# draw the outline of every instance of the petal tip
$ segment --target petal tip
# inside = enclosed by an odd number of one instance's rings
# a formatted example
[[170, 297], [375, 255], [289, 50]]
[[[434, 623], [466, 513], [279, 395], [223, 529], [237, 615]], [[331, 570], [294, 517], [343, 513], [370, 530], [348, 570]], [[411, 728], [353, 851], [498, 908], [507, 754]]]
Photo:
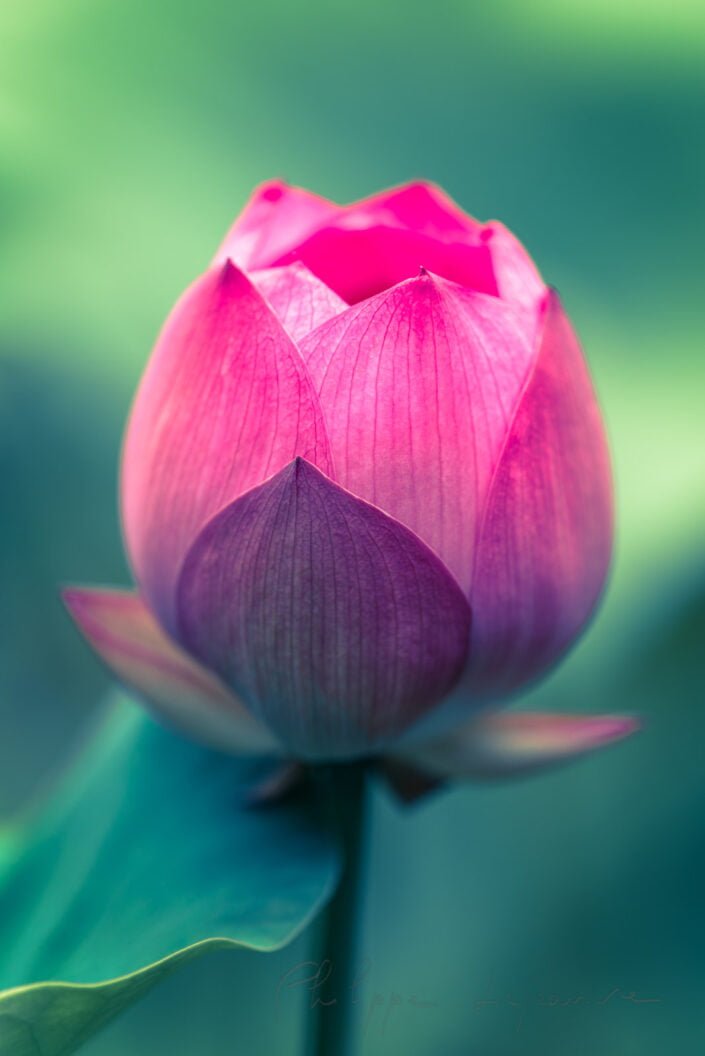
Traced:
[[619, 741], [643, 729], [643, 722], [639, 716], [627, 714], [600, 716], [595, 723], [596, 728], [595, 734], [598, 745]]
[[252, 284], [242, 270], [229, 254], [216, 264], [216, 268], [220, 283], [224, 286], [231, 286], [235, 289], [243, 288], [248, 289], [252, 287]]
[[510, 712], [488, 717], [486, 724], [487, 733], [496, 744], [521, 753], [529, 753], [537, 757], [544, 754], [547, 758], [571, 757], [598, 749], [621, 740], [637, 731], [641, 724], [638, 716], [627, 714], [608, 714], [586, 715], [566, 713], [554, 713]]
[[63, 585], [59, 587], [59, 597], [69, 611], [73, 611], [74, 607], [81, 605], [81, 589], [73, 585]]
[[118, 605], [122, 602], [129, 604], [135, 593], [126, 588], [107, 588], [93, 585], [85, 586], [74, 584], [68, 584], [59, 586], [59, 596], [65, 607], [79, 624], [82, 617], [88, 615], [99, 606]]
[[254, 195], [266, 201], [273, 203], [279, 200], [291, 189], [291, 185], [284, 180], [275, 178], [264, 182], [257, 187]]

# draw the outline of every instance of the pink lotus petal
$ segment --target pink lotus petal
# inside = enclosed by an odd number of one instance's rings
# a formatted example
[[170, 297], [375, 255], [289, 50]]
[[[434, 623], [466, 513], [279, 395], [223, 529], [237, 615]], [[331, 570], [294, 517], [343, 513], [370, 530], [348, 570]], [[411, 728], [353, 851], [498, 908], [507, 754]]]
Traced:
[[379, 223], [368, 227], [355, 227], [357, 220], [354, 214], [345, 214], [340, 219], [318, 229], [305, 241], [282, 256], [276, 263], [286, 264], [299, 259], [322, 281], [348, 303], [353, 304], [373, 296], [407, 279], [417, 276], [421, 268], [475, 290], [496, 295], [497, 289], [490, 249], [484, 242], [469, 243], [465, 241], [444, 242], [423, 232]]
[[396, 187], [342, 207], [304, 190], [275, 180], [258, 188], [231, 229], [215, 257], [217, 264], [229, 258], [245, 269], [261, 269], [301, 261], [322, 281], [351, 305], [418, 274], [420, 267], [473, 289], [533, 307], [545, 289], [528, 254], [514, 236], [500, 223], [483, 224], [466, 213], [435, 184], [419, 181]]
[[535, 266], [523, 246], [502, 224], [494, 221], [484, 225], [467, 214], [439, 188], [421, 181], [392, 189], [342, 208], [325, 219], [277, 260], [282, 263], [300, 259], [323, 281], [350, 304], [359, 302], [418, 274], [421, 268], [470, 288], [535, 309], [546, 289]]
[[494, 693], [510, 690], [543, 671], [559, 657], [589, 618], [601, 591], [608, 568], [612, 535], [612, 493], [608, 453], [599, 411], [581, 350], [555, 293], [547, 301], [539, 354], [518, 409], [493, 481], [478, 542], [471, 600], [474, 613], [473, 644], [468, 683], [471, 691]]
[[140, 386], [127, 432], [123, 464], [123, 514], [127, 546], [142, 593], [168, 631], [173, 631], [174, 586], [185, 552], [207, 520], [241, 493], [275, 473], [299, 454], [330, 472], [328, 444], [318, 400], [298, 350], [265, 300], [230, 262], [222, 268], [209, 271], [186, 292], [168, 318]]
[[396, 225], [440, 239], [451, 240], [461, 238], [476, 240], [480, 237], [483, 225], [465, 212], [437, 185], [424, 181], [417, 181], [389, 189], [345, 207], [345, 214], [360, 227], [375, 224]]
[[265, 727], [255, 720], [235, 695], [166, 636], [150, 611], [136, 594], [128, 591], [91, 588], [69, 588], [63, 592], [63, 598], [76, 623], [89, 642], [119, 680], [144, 697], [154, 708], [155, 712], [196, 738], [215, 747], [237, 753], [280, 754], [281, 748]]
[[536, 713], [495, 713], [478, 716], [451, 733], [417, 746], [407, 748], [400, 758], [432, 776], [450, 779], [481, 779], [519, 776], [570, 760], [625, 738], [640, 727], [636, 717], [625, 715], [591, 715]]
[[300, 346], [319, 394], [326, 420], [337, 480], [352, 492], [370, 501], [418, 533], [442, 558], [466, 591], [470, 588], [477, 523], [512, 415], [534, 355], [531, 339], [535, 324], [530, 313], [426, 274], [352, 308], [315, 331]]
[[496, 221], [491, 221], [483, 227], [482, 238], [488, 246], [492, 257], [492, 263], [499, 296], [506, 300], [535, 309], [545, 295], [546, 288], [540, 275], [530, 256], [516, 237], [502, 224]]
[[224, 263], [228, 257], [241, 267], [249, 269], [267, 268], [286, 252], [306, 238], [315, 228], [338, 212], [341, 207], [303, 189], [289, 186], [281, 181], [270, 181], [257, 189], [231, 228], [216, 255], [215, 263]]
[[291, 265], [257, 271], [250, 274], [251, 281], [270, 304], [287, 331], [295, 341], [299, 341], [314, 329], [347, 308], [347, 304], [307, 269], [303, 264], [296, 263]]
[[[495, 287], [488, 280], [486, 292], [496, 292], [504, 299], [534, 308], [545, 293], [545, 286], [530, 256], [515, 236], [500, 222], [481, 223], [466, 213], [440, 188], [430, 183], [417, 182], [387, 191], [347, 208], [346, 212], [367, 225], [388, 224], [392, 221], [408, 229], [451, 243], [459, 241], [474, 246], [486, 244], [490, 252]], [[423, 262], [427, 269], [449, 278], [455, 277], [442, 269]]]
[[213, 519], [200, 535], [186, 559], [179, 586], [180, 639], [189, 650], [244, 695], [254, 713], [269, 725], [293, 753], [306, 758], [360, 755], [404, 729], [451, 688], [465, 662], [471, 610], [459, 588], [437, 557], [413, 534], [380, 511], [343, 490], [299, 458], [270, 481], [237, 500]]

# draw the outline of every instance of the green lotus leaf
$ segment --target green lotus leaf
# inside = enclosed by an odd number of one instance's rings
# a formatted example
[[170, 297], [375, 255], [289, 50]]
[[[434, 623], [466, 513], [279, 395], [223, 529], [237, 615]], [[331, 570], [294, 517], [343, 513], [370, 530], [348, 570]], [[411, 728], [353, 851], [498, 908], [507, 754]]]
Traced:
[[157, 725], [122, 695], [111, 707], [98, 732], [36, 821], [9, 829], [0, 835], [0, 987], [0, 1056], [66, 1056], [111, 1019], [188, 960], [215, 948], [235, 947], [268, 952], [288, 944], [318, 914], [335, 889], [340, 868], [338, 845], [311, 803], [304, 800], [255, 809], [247, 804], [247, 792], [263, 772], [263, 762], [234, 759], [197, 746]]

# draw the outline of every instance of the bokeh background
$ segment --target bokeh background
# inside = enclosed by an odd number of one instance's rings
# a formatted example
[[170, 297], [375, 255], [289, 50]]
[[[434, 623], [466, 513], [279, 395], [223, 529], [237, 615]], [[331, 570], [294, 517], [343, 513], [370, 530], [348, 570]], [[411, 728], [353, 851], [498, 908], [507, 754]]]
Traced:
[[[483, 4], [460, 0], [259, 1], [251, 6], [220, 0], [5, 0], [0, 9], [0, 484], [1, 491], [0, 808], [7, 815], [48, 784], [99, 707], [108, 679], [73, 631], [57, 600], [57, 584], [68, 581], [127, 583], [116, 509], [116, 469], [123, 419], [155, 334], [178, 292], [202, 269], [254, 183], [278, 175], [344, 202], [414, 176], [432, 177], [478, 218], [500, 217], [526, 242], [547, 279], [559, 288], [584, 341], [611, 434], [617, 486], [618, 540], [611, 585], [598, 619], [559, 671], [526, 699], [531, 706], [642, 712], [647, 722], [639, 738], [573, 768], [511, 787], [455, 790], [405, 815], [383, 793], [376, 796], [363, 950], [369, 961], [361, 1042], [364, 1055], [521, 1056], [559, 1052], [572, 1056], [700, 1051], [705, 1039], [705, 699], [702, 656], [705, 637], [705, 349], [705, 9], [694, 0], [517, 0]], [[296, 1053], [300, 1006], [274, 1001], [279, 975], [307, 953], [305, 940], [281, 955], [220, 954], [188, 967], [85, 1047], [86, 1056]]]

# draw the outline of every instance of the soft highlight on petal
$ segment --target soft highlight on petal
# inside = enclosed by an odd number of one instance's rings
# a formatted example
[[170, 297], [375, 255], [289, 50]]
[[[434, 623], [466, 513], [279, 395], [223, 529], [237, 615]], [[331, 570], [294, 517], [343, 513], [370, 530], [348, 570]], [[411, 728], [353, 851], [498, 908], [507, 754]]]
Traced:
[[231, 691], [168, 638], [140, 597], [133, 592], [116, 589], [71, 587], [63, 591], [63, 600], [77, 625], [96, 652], [120, 681], [143, 696], [159, 715], [195, 738], [222, 750], [240, 754], [281, 754], [281, 747], [269, 731], [257, 721]]
[[458, 729], [434, 740], [408, 748], [398, 757], [432, 777], [451, 780], [474, 779], [496, 779], [527, 775], [571, 760], [623, 739], [640, 728], [636, 717], [625, 715], [594, 715], [535, 713], [488, 713], [475, 718]]
[[270, 481], [238, 499], [204, 529], [186, 559], [179, 586], [180, 639], [189, 651], [215, 670], [247, 700], [249, 706], [295, 754], [315, 759], [361, 755], [402, 731], [449, 690], [464, 666], [471, 614], [462, 592], [441, 562], [414, 534], [374, 507], [348, 493], [300, 458]]
[[215, 263], [223, 264], [228, 257], [241, 267], [254, 269], [270, 267], [285, 253], [302, 241], [318, 226], [338, 213], [341, 207], [304, 189], [287, 185], [281, 181], [270, 181], [257, 188], [226, 236], [215, 257]]
[[297, 343], [313, 330], [346, 309], [347, 304], [315, 276], [300, 262], [291, 265], [257, 271], [250, 274], [250, 279], [272, 307], [288, 333]]
[[378, 506], [415, 531], [440, 555], [466, 592], [471, 585], [477, 524], [512, 416], [533, 360], [533, 314], [429, 275], [422, 275], [341, 314], [303, 340], [300, 346], [321, 401], [339, 484]]
[[610, 560], [612, 533], [612, 490], [608, 453], [600, 413], [578, 342], [554, 292], [548, 297], [537, 359], [518, 408], [494, 477], [482, 521], [470, 598], [474, 613], [472, 654], [465, 684], [475, 696], [502, 694], [537, 676], [558, 659], [589, 619], [602, 589]]
[[328, 442], [319, 404], [301, 355], [271, 308], [246, 277], [229, 262], [205, 274], [180, 299], [166, 323], [140, 385], [127, 430], [123, 461], [122, 498], [126, 543], [138, 583], [147, 600], [168, 631], [174, 631], [174, 588], [184, 555], [205, 522], [237, 496], [270, 476], [300, 454], [330, 473]]

